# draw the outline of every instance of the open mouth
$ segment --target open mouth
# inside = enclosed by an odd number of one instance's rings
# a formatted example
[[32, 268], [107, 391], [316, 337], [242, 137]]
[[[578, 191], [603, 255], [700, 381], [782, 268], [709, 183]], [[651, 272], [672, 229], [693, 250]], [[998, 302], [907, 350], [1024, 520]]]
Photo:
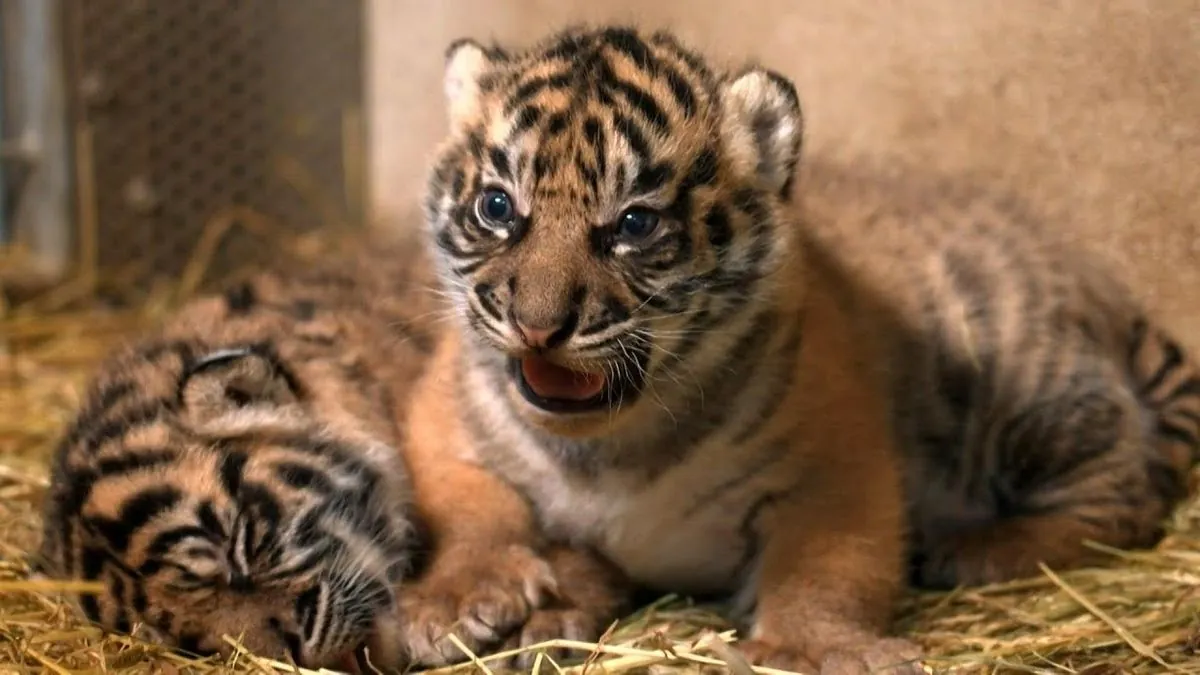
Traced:
[[604, 408], [618, 400], [627, 383], [614, 381], [602, 373], [573, 370], [554, 363], [540, 356], [532, 355], [519, 358], [509, 358], [509, 372], [522, 396], [532, 404], [548, 412], [563, 413], [574, 413], [589, 412]]

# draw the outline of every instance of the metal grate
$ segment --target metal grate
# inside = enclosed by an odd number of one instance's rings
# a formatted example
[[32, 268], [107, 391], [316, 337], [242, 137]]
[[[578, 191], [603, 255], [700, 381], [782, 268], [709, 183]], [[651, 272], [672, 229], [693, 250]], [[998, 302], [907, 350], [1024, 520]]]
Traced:
[[[83, 242], [80, 263], [142, 285], [152, 277], [175, 277], [222, 215], [249, 209], [282, 226], [279, 236], [337, 223], [359, 224], [364, 208], [361, 110], [363, 93], [363, 1], [357, 0], [65, 0], [63, 18], [70, 114], [76, 140], [75, 155], [80, 206], [76, 234]], [[210, 270], [213, 276], [261, 260], [272, 252], [262, 239], [240, 227], [258, 218], [243, 218], [222, 237]]]

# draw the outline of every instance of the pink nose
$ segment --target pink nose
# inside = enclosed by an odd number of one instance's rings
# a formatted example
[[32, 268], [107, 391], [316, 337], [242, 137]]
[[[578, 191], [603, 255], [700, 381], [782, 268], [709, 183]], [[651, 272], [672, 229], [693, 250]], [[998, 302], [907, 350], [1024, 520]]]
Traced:
[[559, 327], [542, 328], [535, 328], [527, 326], [519, 321], [515, 323], [518, 332], [527, 345], [534, 348], [544, 348], [548, 346], [555, 334], [559, 329]]

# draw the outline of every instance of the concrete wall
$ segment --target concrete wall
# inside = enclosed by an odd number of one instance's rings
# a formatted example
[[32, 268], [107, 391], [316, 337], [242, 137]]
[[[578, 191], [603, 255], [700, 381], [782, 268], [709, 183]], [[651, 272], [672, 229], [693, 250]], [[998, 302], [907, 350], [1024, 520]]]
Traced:
[[430, 152], [444, 130], [440, 81], [443, 48], [459, 35], [527, 42], [568, 21], [635, 20], [651, 26], [672, 27], [686, 39], [721, 59], [757, 59], [795, 78], [806, 107], [808, 147], [814, 151], [891, 152], [937, 168], [982, 170], [1004, 176], [1048, 211], [1069, 216], [1075, 233], [1124, 261], [1169, 312], [1185, 340], [1200, 349], [1200, 0], [972, 0], [907, 0], [901, 4], [871, 0], [614, 0], [587, 2], [576, 0], [371, 0], [372, 191], [378, 216], [409, 213], [419, 193]]

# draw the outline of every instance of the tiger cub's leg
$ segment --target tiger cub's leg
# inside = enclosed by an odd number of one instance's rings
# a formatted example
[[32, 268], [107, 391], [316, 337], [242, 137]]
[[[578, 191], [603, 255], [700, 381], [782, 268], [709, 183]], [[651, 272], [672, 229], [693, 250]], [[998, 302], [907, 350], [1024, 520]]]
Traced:
[[404, 645], [411, 662], [434, 666], [463, 661], [467, 656], [447, 635], [451, 633], [476, 654], [491, 652], [505, 643], [531, 644], [548, 635], [594, 640], [614, 617], [628, 592], [623, 580], [586, 550], [547, 546], [528, 503], [514, 488], [461, 453], [468, 444], [451, 409], [459, 404], [453, 384], [438, 372], [454, 372], [455, 343], [447, 339], [440, 347], [428, 376], [418, 386], [406, 416], [409, 422], [405, 457], [412, 473], [415, 506], [432, 546], [422, 575], [398, 593], [404, 622], [401, 634], [382, 638]]
[[[464, 661], [469, 656], [447, 636], [451, 633], [474, 654], [485, 655], [503, 646], [526, 646], [552, 638], [595, 640], [625, 603], [628, 592], [624, 579], [588, 551], [543, 543], [526, 503], [505, 484], [476, 466], [457, 463], [435, 478], [428, 474], [417, 476], [417, 507], [430, 528], [433, 550], [424, 573], [399, 593], [400, 607], [404, 619], [399, 639], [413, 664], [436, 666]], [[436, 479], [436, 487], [422, 481]]]
[[856, 354], [844, 348], [848, 329], [840, 326], [842, 298], [811, 289], [805, 324], [823, 328], [806, 332], [795, 386], [806, 394], [796, 417], [805, 421], [790, 436], [795, 464], [787, 473], [800, 478], [782, 493], [764, 493], [754, 527], [760, 550], [752, 588], [755, 608], [748, 638], [736, 645], [752, 662], [776, 668], [829, 675], [920, 674], [921, 649], [911, 641], [889, 636], [895, 603], [903, 587], [906, 519], [898, 451], [879, 388]]
[[1088, 540], [1116, 548], [1152, 547], [1162, 536], [1162, 521], [1188, 492], [1188, 475], [1200, 442], [1200, 380], [1175, 343], [1161, 334], [1148, 334], [1144, 323], [1134, 336], [1128, 377], [1108, 363], [1077, 361], [1073, 373], [1056, 378], [1058, 392], [1026, 403], [999, 424], [989, 451], [997, 470], [990, 483], [998, 518], [983, 525], [946, 534], [917, 551], [914, 569], [919, 585], [943, 587], [997, 582], [1039, 574], [1039, 562], [1053, 568], [1078, 567], [1106, 557], [1087, 545]]

